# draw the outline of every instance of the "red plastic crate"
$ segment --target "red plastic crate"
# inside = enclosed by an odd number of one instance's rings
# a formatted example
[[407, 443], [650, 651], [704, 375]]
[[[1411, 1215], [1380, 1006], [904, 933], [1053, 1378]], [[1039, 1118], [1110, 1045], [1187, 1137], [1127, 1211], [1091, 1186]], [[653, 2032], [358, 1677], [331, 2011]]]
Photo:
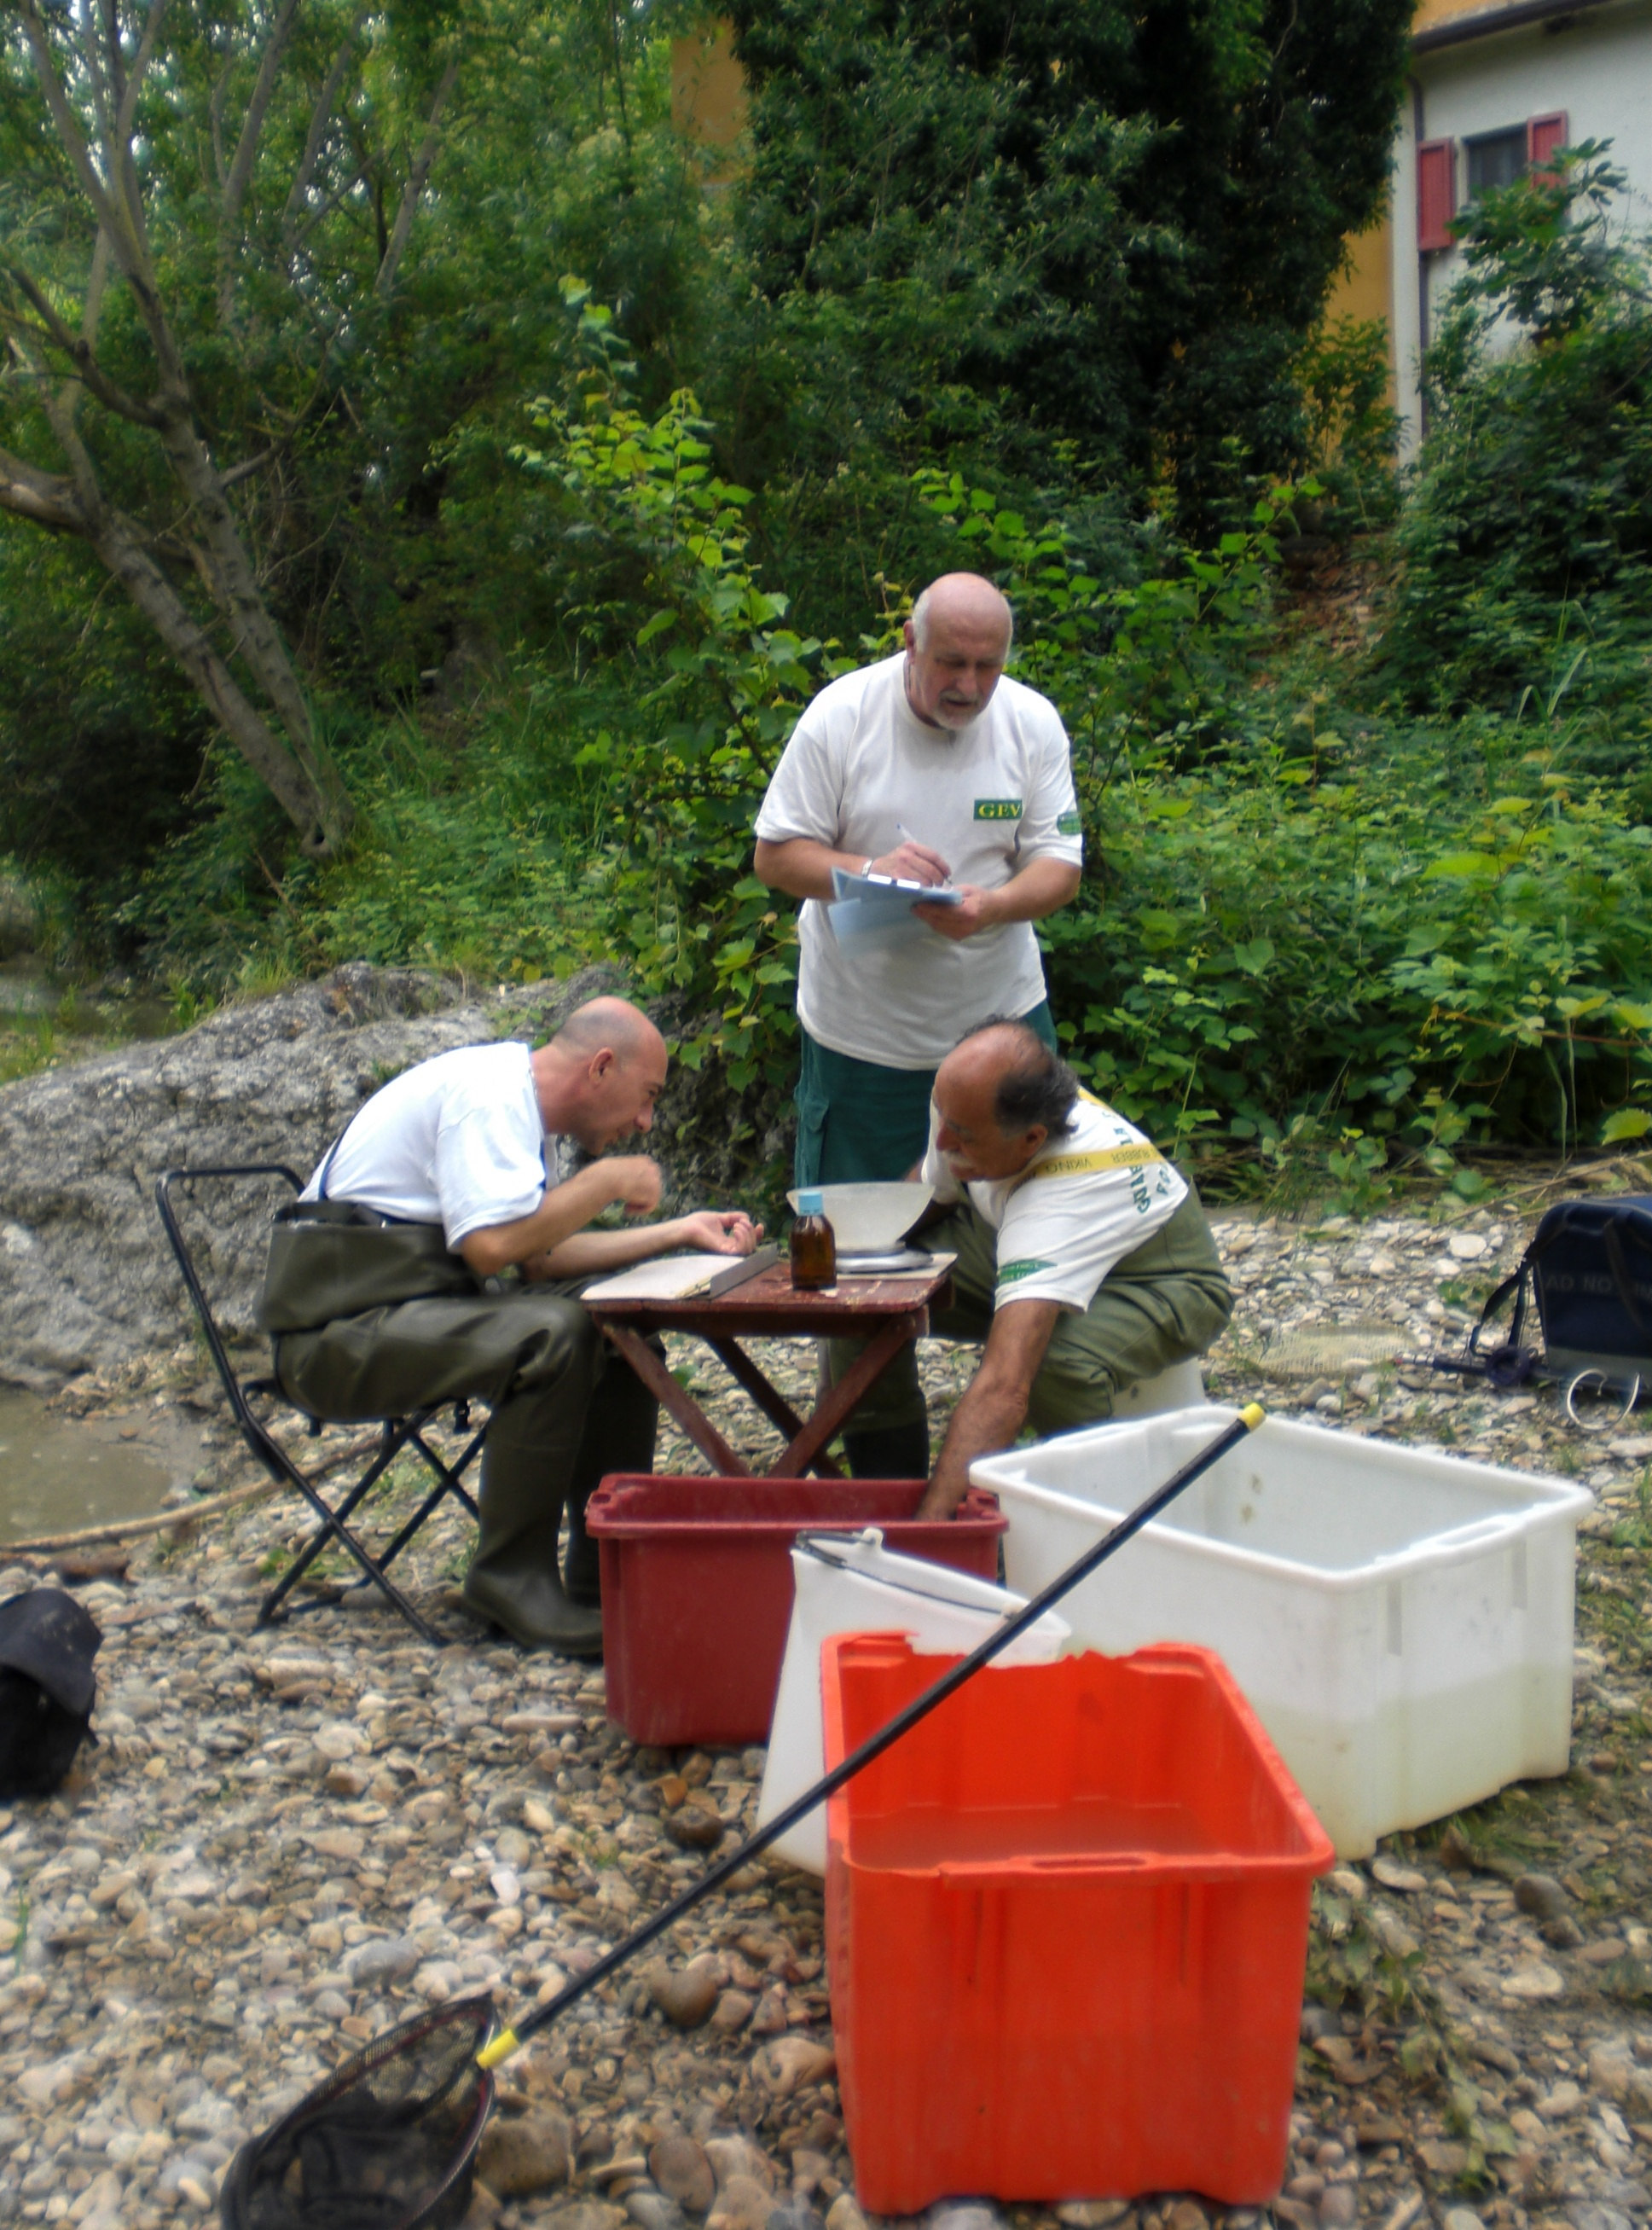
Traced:
[[[1045, 2201], [1194, 2189], [1231, 2205], [1261, 2203], [1278, 2190], [1286, 2157], [1307, 1949], [1311, 1879], [1333, 1864], [1333, 1848], [1225, 1667], [1209, 1651], [1163, 1644], [1122, 1659], [1088, 1653], [1045, 1665], [984, 1670], [829, 1801], [826, 1943], [843, 2110], [862, 2207], [907, 2215], [951, 2193]], [[903, 1636], [838, 1636], [822, 1652], [826, 1759], [833, 1766], [957, 1660], [914, 1656]]]
[[617, 1474], [603, 1480], [587, 1507], [586, 1528], [600, 1545], [607, 1714], [636, 1741], [659, 1746], [761, 1743], [768, 1738], [793, 1605], [792, 1543], [800, 1531], [883, 1529], [887, 1547], [995, 1581], [1004, 1519], [992, 1494], [972, 1487], [953, 1519], [918, 1523], [913, 1518], [926, 1482]]

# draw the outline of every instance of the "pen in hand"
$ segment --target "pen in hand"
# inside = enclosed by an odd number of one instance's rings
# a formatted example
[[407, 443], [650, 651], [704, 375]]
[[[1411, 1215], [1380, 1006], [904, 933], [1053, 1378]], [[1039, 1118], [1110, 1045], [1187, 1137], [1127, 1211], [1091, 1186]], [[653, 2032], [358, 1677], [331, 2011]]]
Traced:
[[943, 883], [949, 880], [950, 869], [947, 862], [937, 854], [917, 840], [901, 821], [897, 820], [894, 823], [898, 843], [913, 847], [937, 872], [937, 880]]

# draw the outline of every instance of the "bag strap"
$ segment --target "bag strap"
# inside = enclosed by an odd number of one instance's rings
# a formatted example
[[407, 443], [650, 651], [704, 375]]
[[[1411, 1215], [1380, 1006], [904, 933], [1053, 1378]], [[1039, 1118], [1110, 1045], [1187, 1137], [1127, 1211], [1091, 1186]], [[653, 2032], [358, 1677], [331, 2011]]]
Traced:
[[1470, 1331], [1466, 1352], [1471, 1357], [1477, 1356], [1481, 1337], [1511, 1293], [1514, 1295], [1514, 1309], [1507, 1338], [1504, 1344], [1507, 1349], [1519, 1349], [1528, 1302], [1532, 1268], [1537, 1252], [1535, 1241], [1524, 1254], [1514, 1273], [1500, 1283], [1485, 1301], [1479, 1319]]
[[1617, 1220], [1608, 1220], [1603, 1227], [1604, 1250], [1617, 1292], [1617, 1297], [1637, 1331], [1645, 1338], [1652, 1341], [1652, 1328], [1649, 1328], [1636, 1298]]
[[1500, 1352], [1518, 1351], [1531, 1293], [1532, 1279], [1535, 1264], [1556, 1241], [1565, 1234], [1570, 1226], [1568, 1209], [1576, 1203], [1565, 1203], [1553, 1228], [1533, 1238], [1514, 1272], [1495, 1288], [1483, 1305], [1480, 1318], [1470, 1332], [1466, 1352], [1471, 1357], [1477, 1355], [1481, 1337], [1511, 1293], [1514, 1294], [1514, 1308], [1507, 1339]]
[[333, 1163], [356, 1117], [352, 1113], [334, 1138], [322, 1163], [318, 1181], [318, 1200], [324, 1202], [328, 1199], [327, 1183]]
[[[1506, 1348], [1518, 1350], [1529, 1300], [1535, 1264], [1554, 1242], [1572, 1234], [1577, 1221], [1575, 1211], [1585, 1203], [1572, 1202], [1561, 1204], [1552, 1228], [1532, 1241], [1514, 1273], [1495, 1288], [1483, 1305], [1480, 1318], [1470, 1334], [1467, 1352], [1475, 1356], [1482, 1335], [1512, 1292], [1515, 1296], [1514, 1310]], [[1585, 1235], [1601, 1240], [1619, 1299], [1636, 1331], [1651, 1341], [1652, 1332], [1636, 1299], [1617, 1221], [1630, 1221], [1644, 1227], [1649, 1249], [1652, 1252], [1652, 1215], [1636, 1208], [1622, 1219], [1610, 1220]]]

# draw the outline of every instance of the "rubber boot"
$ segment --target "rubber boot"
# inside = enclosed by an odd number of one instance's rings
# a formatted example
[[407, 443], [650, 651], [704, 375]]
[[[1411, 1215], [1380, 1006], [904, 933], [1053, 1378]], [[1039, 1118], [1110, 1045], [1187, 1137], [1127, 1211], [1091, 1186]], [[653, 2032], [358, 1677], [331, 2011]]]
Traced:
[[602, 1627], [601, 1612], [571, 1602], [558, 1574], [558, 1548], [564, 1494], [543, 1479], [525, 1483], [513, 1470], [502, 1478], [485, 1479], [480, 1496], [479, 1541], [461, 1591], [466, 1607], [498, 1627], [527, 1650], [550, 1649], [572, 1658], [594, 1659], [601, 1655]]
[[570, 1602], [579, 1607], [601, 1608], [601, 1570], [599, 1545], [584, 1530], [584, 1506], [595, 1487], [588, 1487], [582, 1492], [575, 1491], [569, 1498], [569, 1542], [564, 1564], [564, 1584]]
[[851, 1475], [858, 1479], [928, 1479], [929, 1469], [929, 1445], [927, 1422], [916, 1422], [865, 1431], [845, 1431], [842, 1439]]
[[[584, 1520], [587, 1503], [604, 1476], [653, 1472], [658, 1404], [622, 1357], [609, 1349], [587, 1411], [579, 1451], [575, 1460], [567, 1498], [569, 1544], [563, 1569], [566, 1589], [573, 1603], [588, 1607], [601, 1604], [600, 1545], [586, 1533]], [[656, 1336], [646, 1342], [663, 1364], [665, 1358], [663, 1343]]]

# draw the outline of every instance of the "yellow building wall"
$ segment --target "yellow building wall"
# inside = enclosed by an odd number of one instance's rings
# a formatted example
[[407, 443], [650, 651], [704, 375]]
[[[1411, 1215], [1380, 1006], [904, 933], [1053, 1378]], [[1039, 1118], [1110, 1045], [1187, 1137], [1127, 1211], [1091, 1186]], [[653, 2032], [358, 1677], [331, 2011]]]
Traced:
[[1461, 17], [1486, 13], [1501, 4], [1501, 0], [1420, 0], [1411, 23], [1412, 35], [1431, 29], [1443, 23]]
[[673, 123], [678, 131], [711, 147], [730, 148], [744, 126], [748, 105], [743, 74], [733, 50], [731, 29], [726, 22], [719, 22], [703, 32], [674, 40], [672, 51], [672, 94]]
[[1385, 214], [1377, 223], [1350, 242], [1350, 262], [1334, 284], [1324, 313], [1327, 323], [1344, 317], [1361, 320], [1381, 319], [1392, 321], [1393, 247], [1392, 219]]
[[1398, 408], [1398, 382], [1394, 351], [1393, 293], [1394, 273], [1393, 230], [1392, 217], [1385, 214], [1378, 222], [1349, 242], [1350, 262], [1334, 283], [1321, 321], [1328, 327], [1341, 319], [1366, 321], [1380, 319], [1385, 322], [1389, 336], [1389, 405]]

